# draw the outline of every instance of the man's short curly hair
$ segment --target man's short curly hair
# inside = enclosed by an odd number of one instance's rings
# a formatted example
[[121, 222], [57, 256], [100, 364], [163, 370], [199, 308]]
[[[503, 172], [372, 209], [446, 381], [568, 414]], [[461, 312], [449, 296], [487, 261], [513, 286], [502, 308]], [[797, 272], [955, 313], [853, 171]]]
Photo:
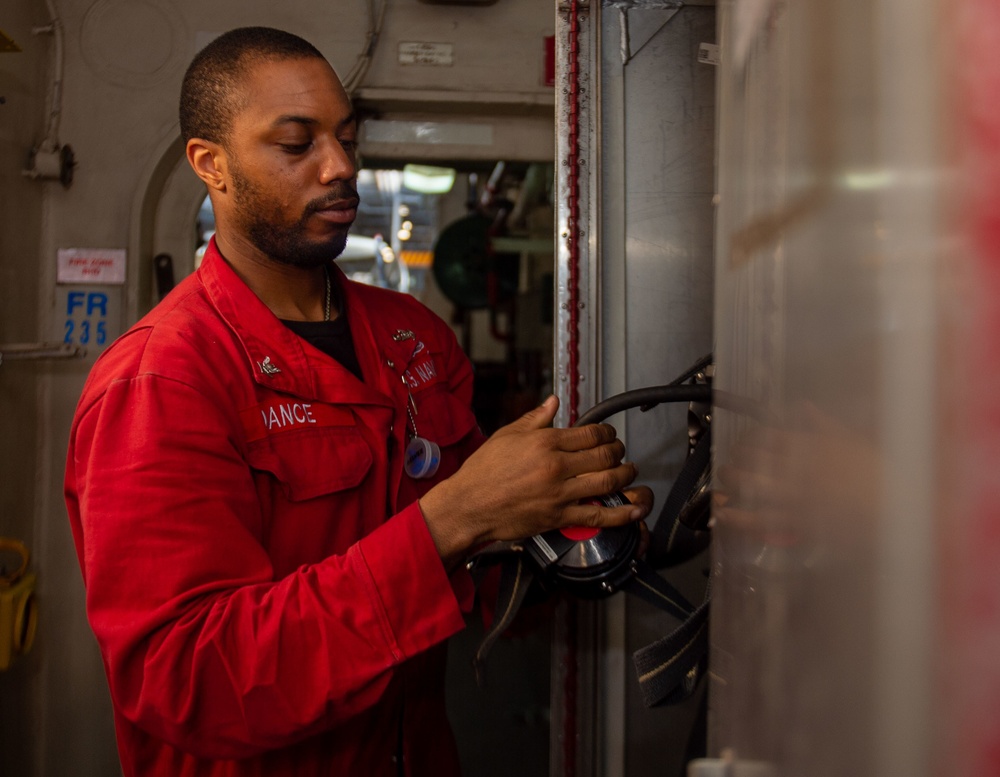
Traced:
[[185, 142], [195, 137], [225, 145], [235, 115], [247, 99], [242, 88], [244, 80], [252, 68], [263, 62], [315, 58], [325, 59], [318, 49], [304, 39], [290, 33], [268, 27], [245, 27], [231, 30], [213, 40], [195, 56], [186, 73], [182, 84], [179, 109], [180, 129]]

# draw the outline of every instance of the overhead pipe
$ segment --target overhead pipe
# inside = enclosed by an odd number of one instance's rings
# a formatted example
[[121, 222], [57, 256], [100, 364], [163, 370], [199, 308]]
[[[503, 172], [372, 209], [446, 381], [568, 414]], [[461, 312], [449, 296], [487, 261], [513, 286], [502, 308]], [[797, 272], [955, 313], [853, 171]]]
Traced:
[[61, 116], [64, 67], [64, 35], [63, 24], [56, 11], [54, 0], [45, 0], [51, 22], [47, 25], [33, 28], [32, 35], [52, 34], [54, 46], [53, 79], [48, 91], [49, 109], [44, 139], [31, 153], [31, 168], [22, 171], [22, 175], [31, 179], [58, 180], [67, 188], [71, 185], [74, 168], [76, 164], [72, 149], [69, 145], [61, 146], [58, 135]]

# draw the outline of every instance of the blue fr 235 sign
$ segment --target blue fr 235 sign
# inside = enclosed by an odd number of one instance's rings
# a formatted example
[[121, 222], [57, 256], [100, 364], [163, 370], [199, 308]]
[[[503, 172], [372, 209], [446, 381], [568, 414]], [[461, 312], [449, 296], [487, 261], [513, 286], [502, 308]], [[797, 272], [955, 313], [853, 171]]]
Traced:
[[82, 347], [91, 352], [102, 351], [120, 332], [121, 310], [121, 291], [119, 287], [88, 287], [58, 286], [56, 294], [56, 315], [57, 337], [63, 343]]
[[108, 294], [96, 291], [69, 290], [67, 296], [66, 317], [63, 342], [68, 344], [104, 346], [107, 342], [108, 334]]

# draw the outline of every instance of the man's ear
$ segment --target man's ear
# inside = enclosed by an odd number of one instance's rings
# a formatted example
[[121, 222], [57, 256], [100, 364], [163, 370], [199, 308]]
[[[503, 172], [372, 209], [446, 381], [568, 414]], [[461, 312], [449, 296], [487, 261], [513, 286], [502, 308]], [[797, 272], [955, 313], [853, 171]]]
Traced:
[[189, 163], [198, 177], [206, 184], [210, 191], [225, 191], [227, 176], [227, 161], [225, 152], [219, 144], [198, 138], [192, 138], [186, 144], [186, 156]]

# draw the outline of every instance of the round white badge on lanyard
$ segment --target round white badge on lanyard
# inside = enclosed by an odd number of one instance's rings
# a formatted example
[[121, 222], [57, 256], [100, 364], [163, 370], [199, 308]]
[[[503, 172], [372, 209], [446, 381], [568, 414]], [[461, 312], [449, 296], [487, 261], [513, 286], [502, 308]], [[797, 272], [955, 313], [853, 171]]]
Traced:
[[441, 452], [437, 444], [419, 436], [415, 436], [406, 447], [404, 469], [407, 475], [415, 479], [432, 478], [439, 468]]

